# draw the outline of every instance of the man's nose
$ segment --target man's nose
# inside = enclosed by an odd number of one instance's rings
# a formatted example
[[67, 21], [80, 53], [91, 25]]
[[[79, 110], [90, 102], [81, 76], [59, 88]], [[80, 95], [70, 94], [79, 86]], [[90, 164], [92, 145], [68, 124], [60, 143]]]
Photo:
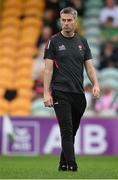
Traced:
[[69, 24], [67, 23], [69, 22], [65, 21], [65, 25]]

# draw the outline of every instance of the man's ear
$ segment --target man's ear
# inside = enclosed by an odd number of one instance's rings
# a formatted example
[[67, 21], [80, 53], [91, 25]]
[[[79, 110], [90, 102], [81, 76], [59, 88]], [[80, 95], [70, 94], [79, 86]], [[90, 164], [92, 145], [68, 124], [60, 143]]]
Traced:
[[76, 17], [75, 24], [75, 32], [78, 33], [79, 32], [78, 28], [79, 30], [78, 25], [78, 19]]

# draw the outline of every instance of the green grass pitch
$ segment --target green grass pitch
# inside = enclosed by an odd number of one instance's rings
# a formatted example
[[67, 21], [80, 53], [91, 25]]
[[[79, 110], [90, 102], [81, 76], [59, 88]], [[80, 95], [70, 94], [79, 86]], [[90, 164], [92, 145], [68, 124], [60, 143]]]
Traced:
[[68, 172], [70, 171], [64, 172], [58, 172], [58, 169], [57, 171], [59, 156], [45, 155], [43, 156], [28, 157], [14, 156], [9, 157], [7, 156], [0, 156], [0, 179], [117, 179], [118, 177], [118, 156], [77, 156], [77, 162], [79, 166], [78, 172]]

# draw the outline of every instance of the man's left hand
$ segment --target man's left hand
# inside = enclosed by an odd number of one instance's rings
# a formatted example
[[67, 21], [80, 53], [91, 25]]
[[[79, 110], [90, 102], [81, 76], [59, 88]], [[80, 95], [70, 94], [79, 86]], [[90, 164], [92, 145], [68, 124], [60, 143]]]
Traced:
[[92, 93], [95, 98], [99, 98], [100, 96], [100, 89], [98, 85], [94, 85], [92, 89]]

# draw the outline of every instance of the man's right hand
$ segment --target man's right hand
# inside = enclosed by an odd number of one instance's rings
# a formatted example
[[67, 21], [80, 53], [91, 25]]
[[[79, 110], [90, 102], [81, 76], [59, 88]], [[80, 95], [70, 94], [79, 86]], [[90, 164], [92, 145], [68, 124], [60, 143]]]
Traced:
[[44, 103], [45, 107], [52, 107], [53, 105], [53, 99], [49, 91], [48, 93], [44, 93]]

